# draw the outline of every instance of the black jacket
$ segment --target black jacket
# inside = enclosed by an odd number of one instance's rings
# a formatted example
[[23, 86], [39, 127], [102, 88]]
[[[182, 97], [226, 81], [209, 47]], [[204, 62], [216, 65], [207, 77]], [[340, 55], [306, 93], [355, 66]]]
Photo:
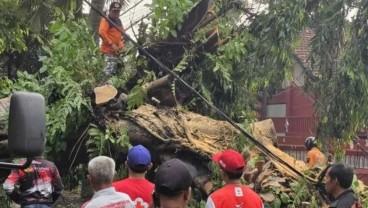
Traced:
[[358, 199], [355, 194], [353, 190], [351, 189], [347, 189], [342, 193], [330, 204], [330, 208], [351, 208], [354, 204], [358, 202]]

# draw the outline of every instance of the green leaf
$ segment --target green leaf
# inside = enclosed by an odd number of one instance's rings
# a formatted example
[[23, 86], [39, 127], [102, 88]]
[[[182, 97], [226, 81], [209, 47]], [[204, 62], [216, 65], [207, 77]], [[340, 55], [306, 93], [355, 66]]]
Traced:
[[292, 202], [291, 201], [289, 195], [284, 192], [281, 192], [280, 199], [281, 197], [281, 202], [285, 204]]
[[170, 34], [174, 37], [177, 37], [177, 33], [176, 30], [170, 30]]
[[271, 203], [271, 207], [274, 208], [280, 208], [281, 206], [281, 201], [277, 196], [276, 199]]
[[146, 93], [144, 89], [140, 85], [136, 85], [131, 91], [127, 97], [128, 109], [133, 109], [135, 107], [142, 105], [144, 102], [144, 98], [146, 97]]

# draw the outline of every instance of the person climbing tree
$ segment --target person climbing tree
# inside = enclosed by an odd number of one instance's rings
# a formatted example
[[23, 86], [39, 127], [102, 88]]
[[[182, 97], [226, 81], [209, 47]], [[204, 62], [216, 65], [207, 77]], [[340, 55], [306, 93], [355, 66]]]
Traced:
[[[99, 34], [102, 40], [102, 44], [101, 45], [100, 50], [103, 54], [105, 62], [105, 66], [104, 70], [106, 75], [113, 75], [117, 73], [118, 55], [124, 47], [124, 40], [122, 36], [122, 32], [124, 29], [121, 21], [119, 17], [122, 6], [120, 2], [114, 2], [110, 4], [108, 18], [111, 22], [106, 19], [107, 18], [102, 18], [99, 28]], [[114, 25], [118, 26], [118, 28], [115, 28]]]

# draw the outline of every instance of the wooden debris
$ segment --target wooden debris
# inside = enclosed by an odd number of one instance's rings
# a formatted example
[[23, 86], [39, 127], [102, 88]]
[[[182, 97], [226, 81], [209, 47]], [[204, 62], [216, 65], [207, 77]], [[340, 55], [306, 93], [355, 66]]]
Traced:
[[[257, 140], [267, 147], [267, 149], [286, 162], [291, 165], [297, 170], [302, 173], [306, 170], [308, 169], [308, 168], [303, 161], [296, 160], [294, 157], [292, 157], [286, 153], [276, 147], [277, 145], [277, 141], [276, 132], [273, 123], [271, 119], [267, 119], [262, 121], [254, 123], [252, 126], [252, 133]], [[300, 176], [293, 172], [288, 168], [277, 161], [271, 160], [272, 162], [280, 172], [284, 174], [292, 177], [296, 179]]]
[[109, 84], [105, 85], [94, 88], [95, 97], [95, 101], [96, 105], [100, 105], [106, 103], [112, 99], [116, 96], [118, 92], [116, 88], [113, 86]]

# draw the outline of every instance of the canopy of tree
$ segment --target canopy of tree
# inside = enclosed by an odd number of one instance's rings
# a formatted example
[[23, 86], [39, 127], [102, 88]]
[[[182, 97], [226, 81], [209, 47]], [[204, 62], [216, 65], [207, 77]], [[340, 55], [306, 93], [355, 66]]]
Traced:
[[[265, 116], [265, 109], [256, 104], [265, 101], [267, 96], [277, 93], [285, 79], [292, 79], [294, 63], [294, 50], [300, 42], [300, 33], [306, 26], [316, 32], [311, 44], [310, 66], [305, 69], [306, 81], [305, 89], [317, 96], [316, 113], [320, 118], [318, 135], [324, 143], [329, 139], [335, 139], [335, 153], [341, 156], [341, 141], [350, 141], [357, 131], [365, 127], [368, 117], [368, 108], [363, 104], [368, 102], [367, 64], [368, 2], [360, 0], [295, 0], [242, 1], [208, 0], [153, 0], [149, 7], [152, 13], [139, 23], [139, 29], [133, 33], [138, 43], [207, 99], [237, 122], [247, 127], [254, 121]], [[103, 61], [94, 37], [100, 17], [94, 11], [85, 17], [81, 12], [82, 0], [60, 1], [16, 1], [0, 0], [0, 98], [8, 97], [13, 91], [21, 90], [34, 91], [43, 94], [47, 102], [47, 156], [59, 162], [69, 158], [71, 168], [77, 157], [81, 161], [89, 160], [86, 155], [79, 157], [78, 153], [88, 151], [91, 156], [97, 154], [113, 154], [112, 146], [118, 147], [118, 152], [125, 152], [130, 145], [125, 129], [118, 134], [106, 124], [106, 112], [118, 109], [113, 116], [118, 117], [126, 114], [145, 103], [155, 104], [159, 107], [174, 106], [180, 111], [190, 111], [218, 119], [222, 119], [200, 99], [170, 76], [133, 44], [128, 42], [121, 58], [123, 65], [118, 75], [107, 80], [118, 89], [118, 95], [113, 102], [105, 106], [95, 106], [93, 88], [103, 83]], [[93, 0], [92, 4], [102, 8], [105, 0]], [[357, 13], [352, 19], [346, 18], [352, 11]], [[262, 10], [258, 9], [260, 4], [264, 6]]]

